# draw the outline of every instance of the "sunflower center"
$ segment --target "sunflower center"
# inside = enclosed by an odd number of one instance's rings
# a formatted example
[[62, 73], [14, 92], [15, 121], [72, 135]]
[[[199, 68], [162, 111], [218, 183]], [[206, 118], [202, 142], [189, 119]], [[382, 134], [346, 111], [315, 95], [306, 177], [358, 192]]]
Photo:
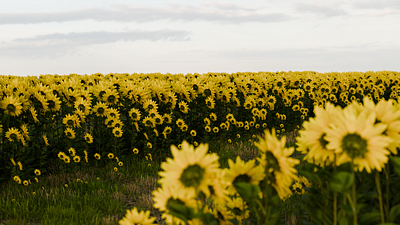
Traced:
[[353, 134], [347, 134], [347, 135], [343, 137], [341, 146], [344, 152], [345, 152], [353, 159], [357, 157], [364, 158], [365, 158], [366, 153], [368, 152], [367, 145], [367, 141], [360, 136], [360, 135], [356, 133], [351, 133]]
[[242, 183], [240, 182], [249, 183], [251, 181], [251, 177], [246, 174], [242, 174], [238, 176], [232, 181], [234, 182], [231, 182], [235, 185], [237, 183]]
[[137, 117], [137, 113], [135, 112], [134, 111], [131, 115], [133, 119], [136, 119]]
[[326, 149], [326, 146], [329, 142], [324, 139], [325, 135], [326, 136], [325, 132], [319, 139], [319, 141], [321, 145], [323, 148], [324, 149]]
[[104, 114], [105, 111], [104, 108], [98, 108], [97, 112], [99, 112], [97, 113], [101, 115]]
[[81, 103], [78, 107], [79, 110], [83, 112], [84, 110], [85, 112], [85, 106], [82, 104]]
[[15, 141], [17, 141], [17, 135], [13, 133], [10, 135], [10, 138]]
[[222, 213], [219, 212], [221, 211], [217, 211], [217, 215], [219, 220], [222, 221], [226, 220], [225, 219], [225, 218]]
[[180, 178], [180, 180], [185, 187], [198, 187], [203, 179], [205, 171], [205, 169], [196, 164], [188, 166], [186, 169], [184, 169]]
[[13, 104], [8, 104], [7, 106], [7, 110], [10, 112], [15, 112], [16, 108]]
[[273, 169], [275, 171], [280, 171], [280, 168], [279, 163], [277, 159], [275, 157], [271, 152], [267, 151], [266, 156], [267, 163], [268, 167]]
[[205, 91], [204, 89], [204, 93], [206, 96], [210, 96], [211, 94], [211, 90], [210, 89], [206, 89]]
[[110, 95], [109, 97], [108, 95], [107, 102], [112, 103], [114, 103], [116, 99], [117, 98], [113, 95]]
[[67, 125], [72, 127], [74, 125], [74, 121], [72, 120], [68, 120], [67, 123]]
[[55, 108], [55, 102], [52, 100], [48, 100], [50, 101], [47, 101], [49, 108]]

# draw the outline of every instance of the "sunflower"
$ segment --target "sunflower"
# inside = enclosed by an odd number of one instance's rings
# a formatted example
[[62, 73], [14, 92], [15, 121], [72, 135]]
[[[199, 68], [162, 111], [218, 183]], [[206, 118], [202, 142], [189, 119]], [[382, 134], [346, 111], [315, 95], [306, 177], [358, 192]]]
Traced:
[[206, 106], [210, 109], [214, 109], [215, 105], [215, 102], [213, 97], [211, 96], [207, 97], [205, 100]]
[[13, 127], [12, 128], [8, 128], [10, 129], [5, 133], [5, 137], [11, 142], [12, 142], [16, 141], [15, 142], [19, 141], [23, 138], [22, 135], [19, 130]]
[[117, 127], [114, 127], [112, 131], [115, 137], [121, 137], [123, 133], [121, 128]]
[[153, 224], [156, 218], [154, 217], [149, 218], [150, 214], [150, 211], [143, 212], [142, 210], [140, 213], [139, 213], [136, 207], [135, 208], [131, 210], [127, 210], [127, 212], [124, 218], [122, 218], [119, 222], [120, 225], [130, 225], [134, 224], [149, 225]]
[[190, 133], [191, 136], [195, 137], [197, 134], [198, 133], [194, 130], [191, 130]]
[[219, 128], [217, 127], [213, 127], [213, 129], [212, 129], [214, 133], [218, 133], [219, 132]]
[[73, 157], [73, 159], [75, 163], [79, 163], [80, 161], [80, 157], [76, 155], [76, 156]]
[[205, 118], [204, 121], [204, 123], [208, 126], [210, 126], [211, 122], [209, 118]]
[[211, 113], [209, 116], [212, 121], [216, 121], [217, 119], [217, 117], [215, 113]]
[[63, 159], [65, 163], [70, 163], [70, 157], [66, 155], [65, 156]]
[[80, 127], [80, 121], [77, 115], [76, 114], [70, 115], [72, 114], [67, 114], [63, 119], [63, 124], [67, 126], [68, 127]]
[[76, 102], [75, 100], [74, 107], [77, 111], [78, 110], [82, 111], [84, 115], [88, 115], [90, 112], [90, 107], [91, 103], [87, 99], [85, 100], [81, 97], [80, 96]]
[[68, 149], [68, 151], [71, 156], [75, 156], [76, 154], [76, 150], [75, 149], [71, 147], [71, 148]]
[[53, 94], [48, 94], [50, 95], [46, 95], [46, 96], [48, 107], [52, 112], [58, 112], [60, 110], [61, 106], [61, 101], [57, 95]]
[[120, 117], [120, 114], [117, 109], [113, 108], [109, 108], [107, 111], [106, 117], [107, 115], [107, 117], [111, 117], [117, 119], [121, 118]]
[[101, 102], [99, 102], [93, 107], [92, 111], [96, 113], [97, 116], [101, 116], [103, 117], [107, 115], [108, 114], [107, 110], [108, 112], [108, 107], [105, 103]]
[[69, 139], [75, 139], [75, 131], [72, 129], [68, 127], [64, 132]]
[[181, 131], [186, 132], [188, 129], [188, 127], [185, 123], [184, 125], [180, 127]]
[[236, 189], [235, 184], [241, 182], [250, 183], [254, 185], [258, 185], [260, 181], [264, 179], [265, 174], [264, 173], [264, 168], [260, 166], [255, 166], [255, 160], [251, 160], [246, 163], [246, 162], [242, 160], [239, 156], [237, 156], [235, 164], [231, 159], [228, 160], [229, 168], [230, 169], [226, 169], [226, 172], [224, 177], [225, 181], [233, 185], [229, 185], [228, 190], [230, 194], [232, 194], [236, 193]]
[[3, 107], [5, 113], [10, 115], [11, 116], [19, 116], [22, 112], [22, 107], [20, 101], [19, 103], [19, 99], [14, 97], [15, 96], [10, 95], [10, 96], [5, 97], [1, 103], [0, 101], [0, 105], [2, 109]]
[[172, 118], [170, 114], [165, 113], [163, 116], [163, 121], [168, 124], [172, 122]]
[[325, 138], [328, 141], [327, 148], [333, 151], [337, 154], [337, 166], [347, 162], [353, 162], [355, 170], [361, 171], [364, 169], [369, 173], [374, 169], [381, 171], [383, 166], [388, 162], [388, 155], [391, 153], [386, 149], [393, 140], [382, 133], [387, 129], [387, 124], [381, 123], [375, 124], [376, 118], [376, 113], [372, 112], [364, 111], [358, 114], [354, 103], [346, 108], [339, 114], [338, 114], [334, 122], [326, 132], [327, 134]]
[[21, 180], [19, 176], [14, 176], [13, 180], [14, 178], [14, 182], [15, 181], [19, 184], [21, 184]]
[[205, 125], [205, 129], [207, 132], [211, 132], [211, 127], [207, 125], [206, 127]]
[[106, 156], [110, 159], [113, 159], [114, 158], [114, 154], [112, 153], [110, 153]]
[[44, 141], [46, 146], [49, 146], [49, 143], [46, 135], [44, 135], [42, 136], [43, 140]]
[[63, 152], [59, 152], [58, 155], [59, 159], [64, 160], [64, 159], [66, 156], [67, 155]]
[[113, 124], [115, 120], [116, 122], [116, 118], [112, 117], [108, 115], [104, 122], [104, 123], [107, 127], [108, 128], [113, 128]]
[[29, 136], [28, 125], [26, 124], [22, 124], [21, 127], [21, 131], [22, 131], [21, 133], [24, 138], [28, 141], [30, 140]]
[[300, 195], [305, 193], [305, 191], [301, 183], [296, 181], [292, 186], [292, 188], [295, 192], [296, 193]]
[[158, 114], [153, 118], [155, 122], [157, 125], [161, 125], [163, 122], [163, 117], [160, 115]]
[[35, 123], [39, 123], [40, 122], [37, 118], [37, 113], [34, 107], [29, 107], [29, 112], [30, 110], [33, 119]]
[[155, 127], [155, 123], [154, 119], [148, 116], [147, 116], [143, 119], [142, 123], [147, 127]]
[[163, 133], [168, 134], [170, 134], [172, 132], [172, 128], [168, 126], [166, 128], [165, 126]]
[[207, 154], [208, 150], [208, 144], [201, 144], [195, 150], [194, 146], [190, 145], [186, 141], [182, 141], [182, 151], [172, 144], [171, 149], [174, 159], [167, 158], [167, 162], [162, 162], [161, 167], [164, 171], [158, 172], [161, 177], [159, 181], [161, 185], [176, 187], [176, 192], [180, 192], [195, 197], [198, 193], [195, 191], [202, 191], [207, 197], [210, 196], [210, 190], [208, 186], [213, 183], [211, 178], [219, 171], [218, 155], [214, 153], [212, 154]]
[[157, 110], [158, 108], [158, 106], [156, 102], [151, 99], [146, 100], [143, 104], [143, 108], [147, 111], [154, 109]]
[[90, 133], [86, 133], [84, 136], [85, 141], [90, 144], [93, 143], [93, 138], [91, 134]]
[[301, 162], [297, 159], [289, 157], [294, 153], [294, 147], [285, 148], [286, 142], [286, 137], [282, 137], [279, 141], [276, 136], [274, 128], [271, 133], [267, 130], [264, 131], [265, 135], [264, 139], [259, 136], [259, 143], [254, 143], [259, 149], [262, 156], [257, 158], [257, 159], [263, 167], [266, 167], [266, 171], [268, 171], [269, 180], [272, 184], [281, 199], [283, 199], [291, 194], [290, 186], [291, 186], [293, 180], [298, 180], [297, 170], [293, 167]]
[[26, 180], [24, 180], [23, 183], [23, 185], [27, 186], [28, 184], [29, 186], [29, 182]]
[[115, 89], [107, 89], [104, 94], [102, 98], [103, 101], [108, 105], [115, 105], [118, 101], [119, 98], [118, 93]]
[[149, 142], [146, 144], [147, 148], [151, 149], [152, 148], [152, 144]]
[[249, 216], [250, 211], [248, 209], [247, 205], [243, 200], [242, 198], [236, 198], [232, 199], [229, 199], [226, 204], [226, 206], [232, 213], [236, 219], [237, 220], [239, 221], [239, 224], [242, 224], [243, 219], [247, 219]]
[[130, 116], [132, 120], [137, 121], [139, 121], [141, 116], [141, 114], [140, 110], [136, 108], [132, 108], [129, 112], [129, 116]]
[[232, 225], [234, 224], [229, 221], [233, 219], [234, 219], [234, 214], [230, 211], [227, 208], [224, 204], [213, 204], [211, 212], [218, 221], [218, 224], [223, 225]]
[[188, 113], [189, 109], [188, 105], [185, 101], [181, 101], [178, 105], [179, 108], [181, 112], [185, 113], [186, 114]]
[[123, 162], [118, 162], [119, 167], [120, 166], [123, 166]]
[[140, 151], [136, 148], [135, 148], [132, 150], [134, 154], [138, 154], [139, 152]]
[[94, 157], [98, 160], [100, 160], [101, 157], [100, 154], [96, 153], [95, 152]]

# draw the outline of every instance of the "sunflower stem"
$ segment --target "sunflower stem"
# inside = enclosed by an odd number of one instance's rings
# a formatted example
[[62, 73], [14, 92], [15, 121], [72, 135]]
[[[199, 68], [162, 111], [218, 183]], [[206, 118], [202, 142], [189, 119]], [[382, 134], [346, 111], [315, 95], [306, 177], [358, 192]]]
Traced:
[[379, 200], [379, 204], [381, 219], [381, 223], [384, 223], [384, 216], [383, 205], [382, 196], [380, 180], [380, 175], [378, 171], [376, 171], [375, 174], [375, 180], [377, 188]]
[[353, 196], [352, 202], [353, 220], [353, 225], [357, 225], [357, 204], [356, 187], [355, 175], [354, 168], [354, 158], [351, 163], [352, 166], [351, 166], [353, 178], [352, 191], [352, 198]]
[[[334, 196], [333, 211], [333, 217], [334, 215], [333, 221], [333, 225], [337, 225], [337, 193], [335, 190], [333, 194]], [[333, 168], [334, 166], [334, 173], [336, 170], [336, 153], [334, 156]]]
[[389, 185], [390, 187], [389, 171], [390, 167], [387, 163], [384, 169], [386, 180], [386, 205], [385, 209], [386, 217], [386, 222], [389, 222], [389, 206], [390, 196]]

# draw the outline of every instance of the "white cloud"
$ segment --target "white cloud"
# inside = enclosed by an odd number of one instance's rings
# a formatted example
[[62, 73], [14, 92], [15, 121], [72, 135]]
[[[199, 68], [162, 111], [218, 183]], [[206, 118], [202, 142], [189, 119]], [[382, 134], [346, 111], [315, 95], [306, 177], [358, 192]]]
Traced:
[[100, 31], [77, 33], [79, 32], [74, 32], [66, 34], [56, 33], [36, 36], [29, 38], [18, 38], [11, 41], [0, 44], [0, 56], [15, 57], [58, 57], [73, 52], [78, 51], [80, 48], [91, 45], [112, 43], [120, 41], [130, 42], [134, 41], [143, 40], [156, 41], [160, 40], [175, 41], [187, 41], [191, 39], [188, 35], [192, 32], [175, 30], [159, 30], [157, 31], [139, 31], [117, 32], [112, 32]]
[[343, 9], [341, 5], [337, 3], [333, 4], [317, 2], [313, 2], [315, 3], [296, 3], [295, 6], [295, 10], [302, 13], [306, 12], [315, 14], [320, 15], [326, 18], [332, 17], [339, 16], [347, 15], [348, 13]]
[[93, 8], [62, 12], [25, 13], [6, 13], [0, 14], [0, 24], [31, 24], [55, 22], [61, 22], [83, 20], [108, 21], [129, 22], [135, 22], [140, 23], [157, 21], [161, 20], [190, 22], [191, 21], [204, 21], [224, 23], [231, 23], [236, 24], [248, 22], [261, 22], [263, 23], [284, 21], [292, 18], [284, 13], [274, 12], [260, 12], [255, 9], [248, 7], [241, 7], [237, 5], [229, 4], [219, 4], [211, 5], [217, 7], [194, 7], [194, 6], [171, 4], [170, 7], [158, 7], [139, 5], [115, 5], [111, 8]]

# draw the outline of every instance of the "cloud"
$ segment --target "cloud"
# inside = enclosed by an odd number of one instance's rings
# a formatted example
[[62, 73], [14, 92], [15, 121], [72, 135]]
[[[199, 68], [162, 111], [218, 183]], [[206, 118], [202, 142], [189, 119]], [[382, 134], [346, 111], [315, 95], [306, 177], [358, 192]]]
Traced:
[[255, 8], [245, 7], [241, 7], [231, 4], [220, 4], [214, 5], [217, 9], [210, 7], [198, 7], [172, 4], [168, 7], [163, 8], [139, 5], [115, 5], [111, 8], [92, 8], [72, 11], [45, 13], [6, 13], [0, 14], [0, 25], [5, 24], [33, 24], [53, 22], [62, 22], [84, 20], [106, 21], [129, 22], [133, 22], [142, 23], [162, 20], [191, 22], [189, 21], [203, 21], [223, 23], [231, 23], [236, 24], [248, 22], [260, 22], [264, 23], [271, 22], [278, 22], [291, 19], [291, 17], [281, 13], [272, 12], [274, 13], [258, 12]]
[[352, 5], [357, 8], [362, 9], [372, 9], [376, 10], [383, 9], [400, 9], [400, 1], [396, 0], [368, 0], [370, 1], [365, 0], [357, 1], [353, 4]]
[[314, 13], [320, 15], [324, 17], [332, 17], [345, 15], [349, 14], [344, 10], [342, 9], [340, 5], [331, 4], [311, 3], [296, 3], [295, 5], [295, 9], [299, 12], [305, 12]]
[[142, 40], [159, 41], [157, 40], [176, 41], [186, 41], [190, 40], [189, 34], [192, 34], [188, 31], [170, 30], [160, 30], [156, 31], [139, 31], [117, 32], [96, 31], [80, 33], [74, 32], [66, 34], [56, 33], [36, 36], [31, 38], [18, 38], [11, 41], [0, 44], [0, 56], [15, 57], [58, 57], [73, 52], [78, 51], [84, 46], [99, 44], [113, 43], [120, 41], [130, 42], [135, 41]]

